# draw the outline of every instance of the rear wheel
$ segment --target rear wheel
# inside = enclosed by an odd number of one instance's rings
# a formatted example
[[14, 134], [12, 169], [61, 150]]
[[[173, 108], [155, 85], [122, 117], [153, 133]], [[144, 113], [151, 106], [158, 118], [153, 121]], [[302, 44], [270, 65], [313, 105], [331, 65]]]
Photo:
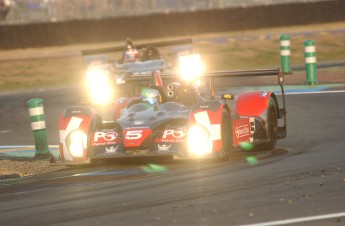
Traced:
[[222, 115], [221, 133], [222, 145], [222, 150], [219, 158], [221, 159], [219, 160], [226, 160], [228, 159], [233, 148], [232, 128], [231, 123], [230, 116], [228, 112], [226, 111], [224, 111]]
[[259, 146], [259, 150], [270, 150], [274, 148], [277, 142], [278, 121], [277, 108], [275, 101], [272, 99], [270, 99], [270, 102], [267, 115], [267, 128], [268, 138], [268, 142], [264, 144]]

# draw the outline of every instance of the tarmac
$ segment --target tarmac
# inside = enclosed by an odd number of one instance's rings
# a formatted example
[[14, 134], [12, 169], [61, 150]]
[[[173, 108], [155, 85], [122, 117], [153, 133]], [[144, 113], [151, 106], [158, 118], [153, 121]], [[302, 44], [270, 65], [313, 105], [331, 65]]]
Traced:
[[[340, 93], [345, 92], [345, 84], [324, 84], [320, 85], [312, 85], [314, 86], [306, 85], [284, 86], [285, 90], [285, 95], [291, 95], [303, 93], [307, 94], [320, 93]], [[0, 146], [0, 159], [7, 160], [29, 160], [37, 158], [38, 154], [36, 153], [36, 149], [34, 145], [22, 145], [18, 146]], [[50, 153], [54, 155], [55, 157], [59, 156], [59, 145], [49, 145], [49, 149]], [[281, 91], [280, 91], [279, 87], [269, 87], [258, 87], [258, 89], [263, 90], [270, 90], [274, 91], [279, 96]], [[244, 91], [246, 90], [241, 90]]]
[[[285, 95], [303, 94], [324, 93], [341, 93], [345, 92], [344, 76], [341, 71], [340, 73], [337, 73], [336, 77], [331, 76], [335, 78], [328, 78], [329, 76], [327, 75], [323, 76], [327, 78], [322, 83], [314, 85], [310, 85], [302, 84], [305, 82], [305, 78], [301, 78], [300, 75], [297, 82], [298, 85], [284, 85], [284, 89]], [[22, 145], [18, 146], [0, 146], [0, 160], [29, 160], [37, 158], [38, 156], [37, 152], [34, 145]], [[343, 68], [345, 65], [345, 61], [338, 61], [340, 62], [318, 63], [316, 68], [320, 69], [335, 68], [339, 67]], [[268, 90], [272, 91], [278, 95], [281, 95], [281, 91], [279, 85], [273, 86], [256, 86], [254, 90]], [[52, 154], [56, 157], [59, 156], [59, 145], [49, 145], [50, 154]], [[300, 71], [304, 69], [302, 65], [297, 65], [290, 67], [295, 71]], [[253, 91], [254, 87], [250, 86], [252, 87], [242, 88], [236, 91], [244, 92], [242, 91]], [[288, 74], [284, 76], [286, 80], [295, 80], [295, 79], [293, 74]], [[340, 83], [331, 80], [338, 80], [341, 79]], [[321, 75], [321, 79], [324, 79]], [[233, 90], [230, 91], [233, 93]]]
[[[29, 160], [37, 158], [37, 156], [39, 156], [34, 145], [22, 145], [20, 146], [0, 146], [0, 159], [7, 160]], [[57, 145], [49, 145], [49, 150], [52, 155], [57, 156], [59, 155], [59, 146]]]

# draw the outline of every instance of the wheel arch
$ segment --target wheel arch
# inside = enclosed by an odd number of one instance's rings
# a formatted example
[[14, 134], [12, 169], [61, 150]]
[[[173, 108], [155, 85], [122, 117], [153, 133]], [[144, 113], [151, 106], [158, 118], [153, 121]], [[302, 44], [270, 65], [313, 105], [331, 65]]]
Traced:
[[[58, 127], [59, 131], [59, 139], [60, 155], [63, 161], [71, 162], [80, 163], [86, 162], [91, 157], [92, 153], [90, 146], [90, 141], [92, 133], [101, 125], [102, 121], [101, 116], [96, 112], [90, 108], [85, 106], [73, 106], [67, 108], [60, 116]], [[73, 157], [69, 152], [67, 145], [66, 140], [71, 133], [76, 130], [79, 130], [86, 134], [86, 139], [87, 144], [84, 150], [84, 157]]]
[[239, 94], [236, 99], [235, 106], [236, 115], [241, 116], [261, 117], [267, 110], [269, 106], [269, 102], [271, 98], [272, 97], [276, 104], [276, 106], [278, 102], [276, 97], [274, 93], [270, 91], [265, 92], [261, 91], [253, 91], [255, 92], [251, 92], [243, 93]]

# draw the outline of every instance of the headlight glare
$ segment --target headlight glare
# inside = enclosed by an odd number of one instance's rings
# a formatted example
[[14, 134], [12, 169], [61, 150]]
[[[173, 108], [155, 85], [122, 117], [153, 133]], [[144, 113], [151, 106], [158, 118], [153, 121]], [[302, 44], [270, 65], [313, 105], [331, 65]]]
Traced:
[[189, 81], [194, 79], [198, 77], [204, 72], [205, 68], [204, 64], [199, 54], [193, 54], [189, 55], [185, 55], [179, 56], [178, 60], [179, 62], [179, 68], [178, 68], [180, 76], [185, 80]]
[[188, 132], [188, 146], [189, 154], [193, 156], [204, 156], [212, 153], [213, 143], [212, 141], [210, 132], [203, 126], [199, 125], [194, 125], [196, 126], [191, 127]]
[[112, 81], [110, 81], [108, 71], [99, 70], [93, 69], [92, 69], [87, 72], [86, 77], [89, 90], [92, 99], [94, 103], [99, 104], [105, 104], [109, 103], [113, 100], [113, 96]]
[[79, 130], [73, 130], [68, 136], [66, 142], [67, 148], [71, 156], [78, 158], [79, 157], [83, 157], [84, 155], [84, 151], [87, 147], [87, 137], [85, 133]]

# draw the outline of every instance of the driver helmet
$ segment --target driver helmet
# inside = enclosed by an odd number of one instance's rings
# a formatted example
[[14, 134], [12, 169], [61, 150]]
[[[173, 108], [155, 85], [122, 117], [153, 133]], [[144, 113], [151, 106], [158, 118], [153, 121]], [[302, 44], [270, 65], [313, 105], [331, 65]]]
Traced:
[[139, 52], [137, 51], [139, 50], [133, 49], [129, 49], [127, 50], [126, 51], [124, 57], [124, 62], [134, 62], [139, 60], [140, 56]]
[[146, 89], [141, 92], [141, 96], [142, 100], [147, 101], [151, 104], [153, 105], [157, 105], [161, 103], [162, 101], [161, 96], [158, 90], [154, 89]]

